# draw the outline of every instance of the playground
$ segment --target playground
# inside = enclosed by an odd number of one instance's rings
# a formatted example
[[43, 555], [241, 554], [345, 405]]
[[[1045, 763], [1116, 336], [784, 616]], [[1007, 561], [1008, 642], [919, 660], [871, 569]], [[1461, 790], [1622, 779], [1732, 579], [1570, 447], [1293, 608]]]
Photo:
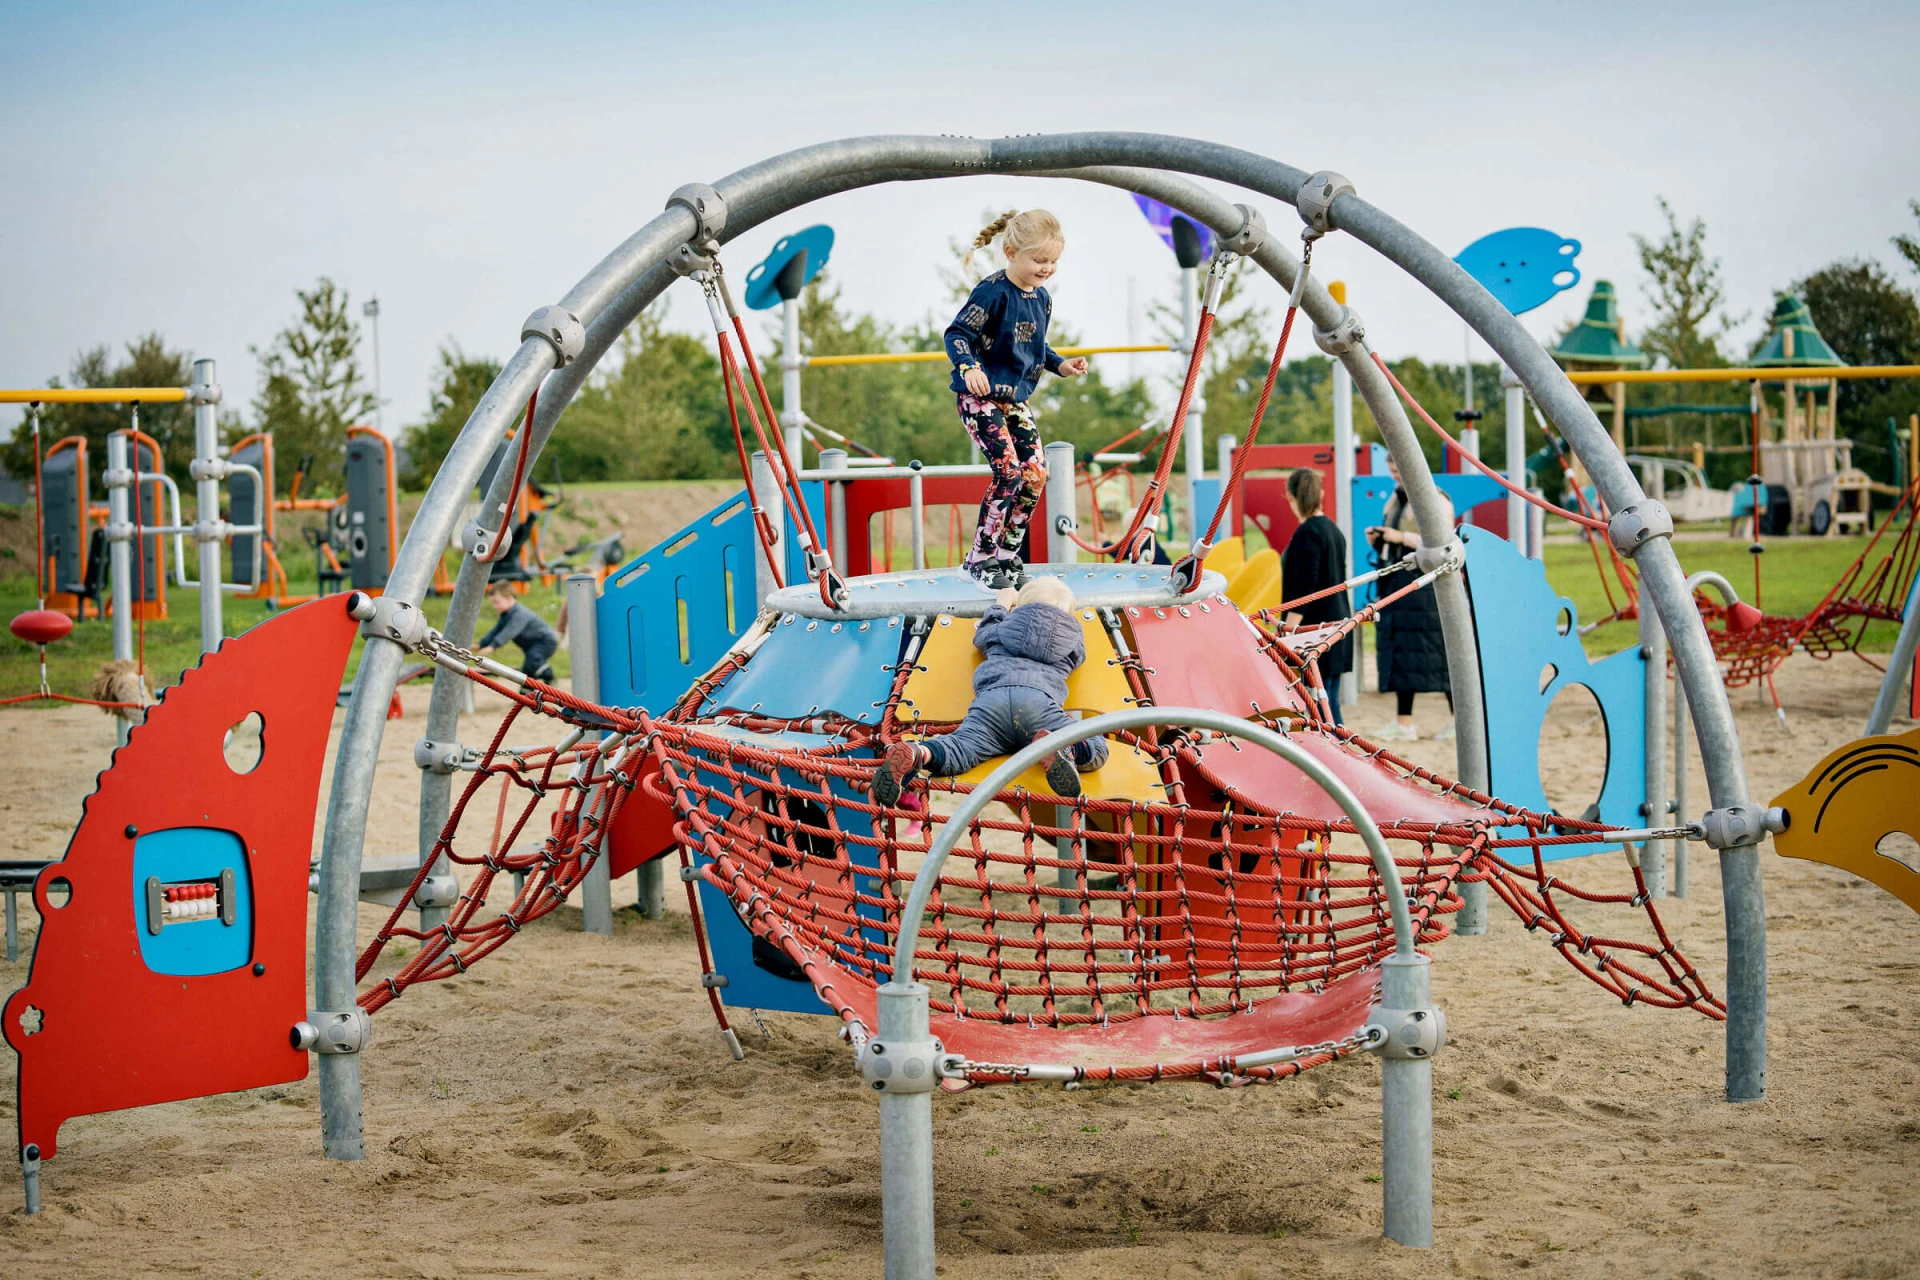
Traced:
[[[1851, 876], [1806, 862], [1768, 860], [1773, 1056], [1766, 1102], [1732, 1109], [1719, 1101], [1719, 1028], [1601, 999], [1509, 918], [1483, 938], [1445, 944], [1434, 978], [1437, 1002], [1500, 1012], [1499, 1020], [1457, 1018], [1435, 1070], [1437, 1237], [1431, 1254], [1400, 1251], [1378, 1241], [1378, 1070], [1367, 1064], [1310, 1074], [1280, 1093], [1117, 1089], [986, 1091], [946, 1100], [936, 1112], [942, 1275], [960, 1277], [1328, 1274], [1609, 1276], [1630, 1256], [1649, 1274], [1904, 1274], [1920, 1264], [1911, 1230], [1914, 1066], [1858, 1047], [1908, 1036], [1920, 1022], [1920, 946], [1904, 906]], [[204, 1275], [334, 1274], [333, 1250], [351, 1248], [361, 1275], [869, 1276], [879, 1269], [877, 1154], [870, 1103], [852, 1084], [844, 1052], [810, 1017], [772, 1013], [740, 1023], [746, 1062], [717, 1056], [682, 898], [671, 896], [665, 922], [637, 918], [629, 878], [617, 885], [614, 938], [582, 933], [580, 911], [563, 907], [469, 977], [427, 986], [381, 1016], [379, 1052], [367, 1055], [368, 1159], [319, 1165], [312, 1152], [316, 1081], [71, 1121], [62, 1132], [60, 1185], [39, 1217], [0, 1216], [0, 1255], [16, 1277], [173, 1270], [189, 1257]], [[1798, 658], [1781, 678], [1796, 733], [1786, 740], [1751, 697], [1734, 701], [1757, 794], [1784, 788], [1812, 757], [1851, 738], [1874, 682], [1867, 666]], [[0, 748], [59, 761], [59, 782], [11, 798], [10, 827], [59, 838], [85, 792], [101, 729], [97, 712], [78, 708], [0, 718]], [[1662, 902], [1662, 915], [1717, 989], [1721, 894], [1711, 859], [1699, 859], [1691, 898]], [[371, 827], [392, 836], [409, 829], [418, 789], [405, 776], [411, 740], [389, 734]], [[1602, 880], [1620, 865], [1618, 852], [1559, 864], [1571, 878]], [[1553, 745], [1566, 760], [1591, 759], [1592, 725]], [[1450, 763], [1444, 743], [1407, 747], [1435, 768]], [[12, 1106], [13, 1060], [0, 1061], [0, 1105]], [[1366, 694], [1362, 722], [1386, 717], [1390, 700]], [[404, 691], [410, 718], [425, 714], [426, 691]], [[359, 930], [369, 937], [385, 914], [363, 906]], [[0, 970], [11, 986], [25, 981], [25, 958]], [[411, 853], [399, 839], [368, 854]]]
[[[0, 658], [0, 750], [35, 765], [8, 796], [0, 1115], [18, 1136], [0, 1239], [5, 1274], [973, 1276], [1903, 1274], [1920, 1270], [1914, 1183], [1920, 891], [1920, 412], [1861, 443], [1840, 428], [1920, 386], [1920, 352], [1849, 362], [1814, 322], [1824, 284], [1781, 292], [1748, 362], [1654, 360], [1629, 341], [1608, 280], [1551, 345], [1520, 319], [1582, 283], [1581, 241], [1538, 226], [1485, 231], [1455, 254], [1364, 183], [1206, 137], [1117, 132], [830, 137], [671, 190], [522, 322], [506, 359], [467, 361], [450, 342], [432, 418], [409, 432], [340, 420], [306, 451], [308, 421], [271, 415], [292, 366], [265, 354], [258, 424], [235, 413], [217, 361], [202, 355], [158, 383], [0, 388], [23, 416], [8, 445], [32, 501], [0, 524], [13, 643]], [[1063, 224], [1037, 205], [992, 215], [963, 261], [952, 323], [875, 351], [808, 351], [836, 235], [815, 204], [983, 180], [1094, 193], [1144, 217], [1175, 293], [1162, 342], [1047, 343]], [[833, 371], [920, 365], [947, 379], [970, 453], [916, 458], [904, 391], [857, 426]], [[1417, 359], [1389, 360], [1415, 306], [1350, 306], [1346, 270], [1384, 266], [1465, 337], [1459, 408]], [[586, 428], [718, 460], [687, 483], [565, 482]], [[1163, 364], [1166, 396], [1131, 387], [1124, 419], [1093, 417], [1089, 356]], [[653, 358], [686, 393], [615, 394]], [[1499, 392], [1475, 402], [1474, 343], [1497, 356]], [[662, 336], [673, 303], [699, 333]], [[1250, 280], [1282, 303], [1245, 309]]]

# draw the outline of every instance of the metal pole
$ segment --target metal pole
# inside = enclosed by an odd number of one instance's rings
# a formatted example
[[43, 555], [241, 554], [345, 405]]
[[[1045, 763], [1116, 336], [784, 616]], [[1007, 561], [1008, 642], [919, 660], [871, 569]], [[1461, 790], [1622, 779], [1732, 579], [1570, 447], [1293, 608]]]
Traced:
[[379, 332], [380, 305], [377, 296], [373, 296], [363, 305], [362, 314], [370, 323], [372, 337], [375, 427], [384, 434], [383, 404]]
[[220, 527], [220, 487], [217, 471], [218, 422], [217, 405], [221, 393], [215, 381], [215, 361], [207, 359], [194, 362], [192, 394], [195, 442], [197, 518], [194, 535], [199, 547], [199, 576], [201, 640], [203, 654], [217, 650], [223, 637], [222, 538]]
[[[1656, 612], [1651, 609], [1639, 610], [1638, 628], [1641, 654], [1644, 659], [1645, 714], [1643, 720], [1643, 739], [1645, 760], [1645, 802], [1641, 811], [1652, 828], [1665, 824], [1668, 813], [1666, 754], [1667, 706], [1667, 639]], [[1649, 895], [1655, 899], [1667, 896], [1667, 842], [1649, 840], [1641, 845], [1641, 868]], [[1674, 841], [1675, 846], [1684, 846], [1685, 841]]]
[[13, 886], [8, 886], [5, 895], [5, 912], [6, 958], [10, 964], [18, 959], [18, 925], [17, 892]]
[[[1433, 1244], [1433, 1186], [1432, 1059], [1386, 1056], [1382, 1063], [1382, 1131], [1383, 1235], [1405, 1246], [1425, 1249]], [[1429, 957], [1396, 954], [1382, 961], [1382, 1011], [1428, 1010], [1432, 1006]]]
[[1231, 496], [1225, 490], [1231, 471], [1237, 438], [1229, 434], [1222, 434], [1216, 438], [1216, 471], [1221, 483], [1220, 508], [1220, 526], [1222, 538], [1233, 536], [1233, 514]]
[[106, 484], [109, 504], [112, 640], [114, 659], [126, 662], [133, 659], [132, 543], [130, 506], [128, 493], [132, 474], [128, 436], [124, 431], [114, 431], [106, 437], [107, 467]]
[[[1353, 385], [1351, 376], [1344, 364], [1335, 360], [1332, 373], [1332, 400], [1335, 471], [1334, 489], [1335, 521], [1346, 549], [1345, 575], [1352, 577], [1358, 573], [1352, 507], [1356, 460], [1356, 446], [1353, 422]], [[1361, 682], [1361, 668], [1364, 662], [1360, 636], [1355, 634], [1355, 665], [1350, 678], [1341, 681], [1340, 698], [1343, 707], [1358, 706]], [[1346, 287], [1343, 281], [1334, 281], [1328, 287], [1330, 296], [1341, 305], [1345, 305]]]
[[801, 347], [801, 335], [799, 323], [799, 303], [797, 299], [782, 299], [782, 314], [784, 331], [781, 358], [782, 386], [782, 404], [780, 422], [784, 433], [787, 452], [797, 466], [801, 465], [803, 429], [806, 420], [802, 406], [801, 370], [806, 362]]
[[[1505, 392], [1506, 471], [1510, 482], [1523, 488], [1527, 487], [1525, 472], [1526, 447], [1525, 392], [1518, 379], [1511, 370], [1503, 366], [1500, 380]], [[1528, 504], [1519, 495], [1509, 492], [1506, 501], [1508, 539], [1525, 555], [1531, 555], [1528, 522]]]
[[771, 527], [772, 545], [762, 551], [756, 559], [756, 607], [762, 607], [784, 573], [781, 564], [785, 542], [785, 508], [776, 478], [776, 466], [762, 451], [755, 451], [751, 457], [750, 501], [764, 513]]
[[[1074, 449], [1070, 442], [1054, 441], [1044, 445], [1043, 455], [1047, 471], [1046, 496], [1048, 527], [1046, 531], [1047, 561], [1051, 564], [1071, 564], [1077, 562], [1078, 550], [1068, 532], [1077, 525], [1077, 498]], [[1066, 530], [1060, 527], [1063, 520], [1068, 522]]]
[[[1689, 821], [1688, 781], [1689, 767], [1689, 716], [1687, 699], [1682, 691], [1672, 698], [1672, 753], [1673, 809], [1675, 822]], [[1686, 899], [1689, 888], [1689, 841], [1677, 841], [1673, 850], [1671, 876], [1671, 896]]]
[[927, 568], [925, 537], [925, 516], [923, 482], [920, 462], [916, 459], [909, 464], [913, 473], [909, 479], [910, 517], [911, 521], [910, 539], [912, 567], [917, 571]]
[[1865, 732], [1868, 737], [1888, 733], [1902, 684], [1914, 667], [1916, 651], [1920, 649], [1920, 572], [1917, 572], [1904, 606], [1902, 625], [1884, 677], [1868, 719]]
[[[847, 571], [848, 559], [847, 551], [848, 539], [845, 481], [831, 480], [824, 487], [829, 516], [829, 549], [835, 568], [844, 575]], [[820, 470], [840, 472], [849, 471], [847, 451], [835, 448], [819, 451]]]
[[[936, 1269], [934, 1239], [931, 1091], [905, 1092], [886, 1091], [879, 1097], [884, 1269], [885, 1280], [934, 1280]], [[884, 1043], [911, 1044], [929, 1040], [929, 990], [924, 984], [896, 979], [877, 988], [879, 1036]]]
[[[568, 574], [563, 583], [570, 624], [571, 685], [574, 696], [590, 702], [598, 702], [600, 689], [597, 643], [597, 581], [591, 573]], [[587, 872], [581, 887], [583, 931], [611, 936], [613, 932], [610, 873], [603, 836], [600, 852]]]
[[[1527, 516], [1527, 553], [1531, 559], [1544, 561], [1545, 511], [1540, 506], [1525, 503]], [[1528, 491], [1538, 497], [1544, 497], [1544, 491], [1534, 487]]]

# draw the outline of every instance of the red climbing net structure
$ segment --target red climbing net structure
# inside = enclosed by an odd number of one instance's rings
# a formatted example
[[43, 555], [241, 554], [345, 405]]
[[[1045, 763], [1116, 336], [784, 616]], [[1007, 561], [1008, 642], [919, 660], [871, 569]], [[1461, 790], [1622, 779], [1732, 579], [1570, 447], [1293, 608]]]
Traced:
[[[1108, 765], [1086, 777], [1085, 795], [1065, 800], [1025, 775], [959, 837], [922, 922], [913, 975], [932, 989], [937, 1034], [964, 1060], [946, 1087], [1024, 1079], [1040, 1064], [1070, 1062], [1073, 1079], [1205, 1079], [1234, 1084], [1277, 1079], [1354, 1051], [1377, 992], [1377, 966], [1394, 948], [1384, 889], [1352, 824], [1328, 796], [1282, 758], [1179, 727], [1115, 736]], [[363, 980], [390, 942], [416, 940], [420, 950], [359, 998], [375, 1011], [416, 983], [457, 975], [563, 901], [615, 836], [648, 855], [675, 851], [689, 874], [724, 892], [737, 918], [801, 972], [858, 1043], [874, 1027], [875, 988], [894, 976], [902, 906], [936, 832], [976, 776], [913, 783], [914, 808], [878, 806], [869, 792], [878, 754], [890, 740], [950, 731], [952, 722], [911, 718], [918, 680], [931, 679], [933, 619], [903, 618], [881, 713], [858, 720], [845, 708], [785, 719], [731, 704], [728, 692], [757, 661], [778, 661], [777, 632], [806, 630], [774, 615], [662, 717], [585, 703], [430, 638], [430, 652], [513, 702], [453, 808], [437, 850], [472, 874], [448, 924], [432, 931], [407, 928], [398, 907], [360, 959]], [[1602, 826], [1522, 811], [1408, 762], [1326, 721], [1297, 638], [1247, 622], [1220, 596], [1182, 606], [1085, 609], [1090, 637], [1103, 633], [1131, 704], [1236, 706], [1288, 733], [1355, 790], [1393, 850], [1420, 943], [1446, 938], [1461, 881], [1481, 881], [1577, 969], [1620, 1000], [1722, 1017], [1725, 1009], [1667, 935], [1636, 867], [1619, 892], [1588, 892], [1546, 870], [1554, 846], [1605, 842]], [[509, 749], [512, 729], [552, 717], [574, 727], [555, 747]], [[1588, 918], [1604, 907], [1643, 913], [1646, 937], [1597, 930]], [[501, 871], [525, 875], [504, 911], [488, 898]], [[1283, 1061], [1241, 1065], [1239, 1057], [1280, 1044], [1297, 1047]], [[712, 971], [698, 897], [688, 885], [704, 969]]]

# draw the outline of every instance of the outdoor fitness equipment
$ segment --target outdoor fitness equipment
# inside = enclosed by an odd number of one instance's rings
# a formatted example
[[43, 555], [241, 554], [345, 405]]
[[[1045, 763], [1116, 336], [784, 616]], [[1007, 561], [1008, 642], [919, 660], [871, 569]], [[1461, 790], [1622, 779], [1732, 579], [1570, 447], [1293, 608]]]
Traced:
[[[1399, 464], [1432, 556], [1419, 566], [1438, 594], [1458, 696], [1460, 783], [1447, 783], [1318, 722], [1300, 655], [1280, 636], [1263, 641], [1217, 594], [1217, 574], [1182, 596], [1149, 566], [1077, 566], [1080, 607], [1096, 611], [1118, 657], [1155, 668], [1129, 695], [1166, 702], [1080, 723], [1074, 734], [1114, 731], [1118, 756], [1215, 787], [1220, 801], [1084, 795], [1068, 806], [1033, 785], [997, 791], [1016, 766], [1072, 736], [1058, 735], [979, 780], [972, 795], [1014, 805], [1015, 821], [965, 819], [968, 862], [1011, 872], [1026, 895], [1053, 869], [1055, 916], [983, 965], [976, 953], [980, 873], [941, 879], [853, 863], [855, 843], [884, 859], [899, 842], [818, 824], [797, 802], [890, 825], [912, 816], [863, 801], [875, 741], [860, 713], [898, 720], [895, 691], [876, 709], [866, 659], [827, 667], [817, 661], [898, 619], [964, 614], [986, 597], [949, 574], [839, 580], [803, 506], [793, 505], [809, 577], [771, 595], [769, 615], [662, 720], [543, 686], [467, 650], [500, 528], [475, 528], [442, 634], [426, 625], [417, 608], [489, 453], [524, 409], [530, 462], [598, 358], [677, 274], [717, 273], [711, 253], [727, 237], [815, 198], [877, 182], [1003, 171], [1080, 178], [1152, 194], [1206, 225], [1292, 288], [1301, 267], [1280, 245], [1244, 237], [1257, 215], [1144, 164], [1238, 183], [1299, 206], [1311, 230], [1348, 232], [1403, 266], [1472, 322], [1561, 426], [1616, 514], [1607, 532], [1641, 567], [1697, 718], [1715, 808], [1694, 826], [1721, 852], [1729, 954], [1728, 1097], [1763, 1095], [1764, 931], [1756, 850], [1766, 815], [1748, 800], [1731, 718], [1662, 518], [1572, 388], [1498, 303], [1445, 257], [1358, 197], [1337, 174], [1308, 175], [1240, 150], [1148, 134], [1086, 134], [1008, 139], [878, 138], [831, 143], [785, 155], [709, 186], [691, 185], [556, 305], [542, 308], [434, 477], [381, 598], [353, 603], [366, 643], [338, 754], [320, 872], [312, 1028], [346, 1027], [414, 982], [456, 973], [566, 898], [602, 860], [602, 836], [637, 794], [666, 814], [687, 874], [713, 886], [838, 1001], [870, 1084], [881, 1083], [888, 1252], [894, 1275], [931, 1275], [931, 1160], [927, 1094], [936, 1079], [1270, 1079], [1363, 1047], [1415, 1060], [1441, 1043], [1407, 949], [1463, 880], [1485, 879], [1531, 924], [1552, 922], [1557, 949], [1621, 999], [1720, 1012], [1664, 936], [1621, 948], [1566, 922], [1535, 847], [1681, 836], [1683, 829], [1626, 833], [1520, 811], [1485, 794], [1485, 721], [1471, 672], [1476, 653], [1454, 539], [1411, 428], [1354, 315], [1316, 286], [1299, 291], [1319, 343], [1347, 366]], [[408, 651], [438, 664], [422, 767], [420, 886], [447, 857], [472, 864], [475, 880], [441, 924], [408, 932], [394, 919], [356, 961], [354, 931], [369, 796], [387, 702]], [[1387, 1231], [1410, 1244], [1430, 1238], [1423, 1071], [1388, 1071]], [[457, 819], [486, 782], [560, 797], [563, 811], [543, 843], [459, 853]], [[318, 1040], [324, 1149], [336, 1159], [362, 1155], [357, 1036]], [[958, 1059], [923, 1035], [934, 985], [977, 993], [979, 1047], [1006, 1056]], [[459, 689], [476, 679], [515, 705], [490, 747], [470, 752], [453, 740]], [[1164, 878], [1187, 878], [1217, 905], [1256, 902], [1252, 915], [1125, 914], [1129, 900], [1178, 901]], [[406, 935], [423, 945], [401, 972], [362, 994], [355, 986], [389, 939]], [[531, 711], [572, 725], [553, 747], [504, 749], [514, 719]], [[754, 504], [803, 482], [788, 460], [751, 464]], [[1295, 753], [1236, 750], [1220, 733], [1271, 746], [1254, 714], [1295, 724]], [[792, 561], [787, 535], [757, 519], [756, 578]], [[507, 915], [474, 922], [500, 870], [528, 873]], [[1219, 662], [1195, 628], [1210, 625], [1254, 648], [1257, 661]], [[1094, 850], [1116, 859], [1128, 887], [1096, 890], [1084, 879]], [[922, 931], [913, 975], [892, 973], [901, 926]], [[1110, 1048], [1145, 1033], [1144, 1066], [1109, 1071]], [[1375, 829], [1367, 811], [1401, 814], [1419, 797], [1426, 817]], [[513, 494], [502, 467], [481, 510], [504, 512]], [[975, 845], [972, 830], [1012, 832], [1018, 853]], [[758, 683], [789, 703], [730, 711]], [[1379, 835], [1415, 844], [1398, 869], [1380, 854]], [[903, 690], [919, 662], [903, 647], [889, 677]], [[1527, 826], [1517, 845], [1490, 839], [1489, 824]], [[749, 376], [722, 342], [731, 395]], [[1035, 819], [1034, 801], [1074, 811], [1065, 823]], [[935, 919], [902, 914], [907, 882]], [[1155, 663], [1147, 634], [1189, 656]], [[1380, 1023], [1369, 1016], [1376, 970], [1386, 988]], [[771, 417], [755, 376], [748, 414]], [[457, 809], [450, 775], [474, 770]], [[1097, 998], [1112, 1006], [1100, 1015], [1062, 1003]], [[1527, 848], [1532, 864], [1499, 861], [1503, 848]], [[1637, 873], [1635, 892], [1601, 899], [1648, 904]], [[1334, 835], [1358, 835], [1367, 853], [1341, 848]], [[1072, 981], [1035, 982], [1051, 966]]]

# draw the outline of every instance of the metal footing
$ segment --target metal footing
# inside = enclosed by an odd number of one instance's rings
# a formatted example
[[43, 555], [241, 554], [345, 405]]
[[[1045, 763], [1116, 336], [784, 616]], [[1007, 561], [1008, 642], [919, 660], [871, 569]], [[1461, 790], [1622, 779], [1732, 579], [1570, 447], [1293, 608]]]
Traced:
[[[879, 1093], [883, 1231], [886, 1280], [933, 1280], [935, 1273], [931, 1113], [932, 1091], [901, 1092], [890, 1089]], [[878, 988], [879, 1038], [884, 1042], [919, 1042], [929, 1039], [929, 990], [924, 984], [891, 982]]]
[[1487, 908], [1488, 891], [1485, 882], [1463, 882], [1459, 886], [1462, 905], [1454, 920], [1454, 933], [1459, 936], [1480, 936], [1487, 933], [1489, 920]]
[[[1383, 1182], [1384, 1236], [1409, 1247], [1426, 1248], [1433, 1244], [1432, 1091], [1432, 1052], [1445, 1037], [1442, 1021], [1439, 1040], [1415, 1053], [1397, 1051], [1392, 1044], [1382, 1050]], [[1431, 1012], [1430, 961], [1426, 956], [1390, 957], [1382, 963], [1382, 1019]]]
[[666, 917], [666, 901], [663, 859], [656, 859], [641, 866], [635, 873], [637, 889], [637, 908], [642, 917], [649, 920], [659, 920]]
[[37, 1144], [29, 1143], [22, 1149], [21, 1158], [26, 1214], [36, 1215], [41, 1212], [41, 1186], [40, 1182], [41, 1162], [40, 1149]]

